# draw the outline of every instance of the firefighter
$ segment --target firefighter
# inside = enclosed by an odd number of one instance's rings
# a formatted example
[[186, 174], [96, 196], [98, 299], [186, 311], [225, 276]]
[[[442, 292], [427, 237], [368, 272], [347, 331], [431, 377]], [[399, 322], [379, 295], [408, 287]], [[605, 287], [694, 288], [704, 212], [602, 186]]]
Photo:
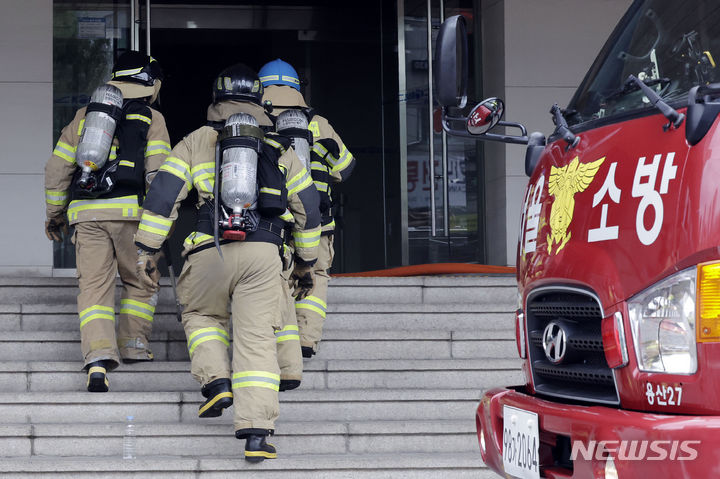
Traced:
[[[164, 116], [150, 106], [158, 96], [162, 81], [162, 72], [157, 60], [138, 52], [130, 51], [120, 55], [113, 67], [111, 81], [95, 90], [89, 105], [77, 111], [71, 123], [65, 127], [45, 168], [46, 234], [50, 240], [62, 241], [62, 232], [67, 233], [68, 223], [75, 227], [72, 238], [76, 251], [79, 294], [77, 299], [84, 369], [88, 373], [87, 390], [91, 392], [107, 392], [109, 387], [107, 372], [117, 367], [120, 362], [149, 361], [153, 359], [149, 341], [157, 297], [154, 290], [142, 284], [136, 274], [137, 250], [133, 243], [133, 236], [141, 216], [141, 203], [148, 184], [171, 150]], [[115, 323], [115, 273], [120, 275], [122, 286], [117, 333]]]
[[333, 238], [335, 224], [331, 208], [331, 183], [338, 183], [346, 180], [350, 175], [355, 165], [355, 159], [327, 120], [307, 105], [300, 89], [300, 81], [296, 70], [289, 64], [279, 58], [265, 64], [259, 71], [260, 79], [265, 89], [264, 104], [275, 118], [286, 110], [301, 110], [308, 119], [308, 128], [311, 133], [311, 167], [313, 179], [320, 196], [322, 220], [322, 234], [318, 252], [318, 259], [313, 270], [315, 288], [311, 294], [303, 298], [296, 298], [295, 306], [302, 353], [303, 357], [309, 358], [317, 352], [322, 333], [322, 328], [327, 310], [327, 289], [330, 278], [328, 272], [333, 260]]
[[[301, 240], [295, 251], [295, 274], [300, 295], [312, 291], [311, 273], [317, 256], [317, 246], [304, 248], [302, 240], [315, 241], [320, 237], [319, 199], [309, 172], [303, 167], [286, 139], [269, 133], [273, 124], [261, 106], [263, 90], [256, 73], [243, 64], [235, 64], [220, 73], [213, 84], [213, 102], [207, 110], [208, 124], [192, 132], [175, 147], [159, 171], [151, 186], [135, 241], [141, 252], [138, 273], [148, 284], [156, 283], [150, 272], [156, 269], [154, 254], [161, 246], [178, 214], [179, 204], [194, 187], [198, 192], [198, 214], [196, 230], [185, 239], [183, 254], [187, 259], [179, 279], [178, 293], [184, 308], [182, 320], [186, 335], [193, 377], [201, 384], [201, 393], [206, 399], [199, 409], [199, 417], [217, 417], [234, 402], [235, 437], [246, 440], [244, 458], [252, 463], [276, 457], [275, 447], [266, 442], [266, 436], [273, 434], [278, 411], [279, 370], [276, 351], [276, 333], [282, 329], [279, 314], [282, 293], [281, 254], [286, 222], [280, 217], [288, 211], [294, 222], [292, 235]], [[229, 301], [232, 314], [232, 367], [227, 353], [230, 342]]]

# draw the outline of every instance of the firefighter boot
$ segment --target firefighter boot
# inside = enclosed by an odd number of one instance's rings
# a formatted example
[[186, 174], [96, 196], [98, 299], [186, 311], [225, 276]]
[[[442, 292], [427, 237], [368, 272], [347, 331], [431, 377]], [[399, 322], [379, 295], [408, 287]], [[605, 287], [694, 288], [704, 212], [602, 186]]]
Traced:
[[109, 389], [109, 382], [106, 375], [107, 371], [106, 365], [104, 361], [100, 360], [88, 364], [87, 367], [88, 374], [87, 383], [87, 390], [90, 392], [107, 392]]
[[245, 455], [245, 459], [250, 462], [255, 463], [261, 462], [265, 459], [275, 459], [277, 456], [275, 447], [272, 444], [266, 443], [266, 435], [258, 435], [250, 434], [246, 436]]
[[233, 401], [233, 397], [230, 379], [222, 378], [213, 381], [201, 388], [201, 393], [207, 400], [200, 406], [198, 415], [202, 418], [221, 416], [222, 410], [232, 405]]

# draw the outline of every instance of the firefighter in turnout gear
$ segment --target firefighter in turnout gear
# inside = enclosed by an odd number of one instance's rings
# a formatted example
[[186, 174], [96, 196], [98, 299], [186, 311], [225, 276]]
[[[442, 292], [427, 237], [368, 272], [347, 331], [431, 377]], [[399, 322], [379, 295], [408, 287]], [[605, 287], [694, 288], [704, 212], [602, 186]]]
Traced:
[[[278, 395], [280, 380], [276, 349], [276, 333], [282, 331], [279, 309], [282, 300], [281, 253], [286, 227], [283, 216], [288, 213], [293, 221], [292, 235], [299, 240], [294, 259], [302, 273], [311, 270], [317, 258], [317, 246], [306, 246], [320, 238], [319, 198], [309, 172], [304, 168], [286, 139], [271, 133], [272, 123], [261, 106], [262, 86], [256, 73], [244, 65], [236, 64], [220, 73], [213, 85], [213, 102], [208, 109], [208, 124], [192, 132], [177, 145], [160, 169], [148, 193], [141, 222], [135, 237], [136, 244], [150, 255], [160, 248], [178, 214], [179, 204], [194, 187], [198, 193], [198, 216], [196, 228], [185, 240], [183, 253], [187, 259], [179, 279], [178, 293], [184, 308], [182, 320], [186, 335], [193, 377], [201, 384], [201, 393], [206, 399], [199, 409], [199, 417], [219, 417], [224, 409], [234, 404], [235, 437], [246, 440], [245, 458], [252, 463], [276, 457], [275, 449], [265, 438], [274, 432], [274, 424], [279, 412]], [[232, 315], [232, 368], [228, 354], [230, 340], [229, 301]], [[153, 281], [141, 270], [147, 281]]]
[[349, 177], [355, 165], [355, 159], [327, 120], [307, 105], [300, 89], [299, 76], [293, 67], [279, 58], [264, 65], [259, 72], [259, 76], [265, 90], [263, 100], [271, 115], [279, 120], [282, 113], [291, 110], [298, 110], [307, 117], [308, 141], [310, 148], [310, 166], [314, 182], [320, 196], [320, 205], [322, 217], [322, 234], [318, 252], [318, 260], [313, 268], [314, 284], [313, 292], [304, 297], [296, 297], [295, 306], [303, 357], [310, 357], [317, 352], [327, 308], [327, 289], [330, 278], [328, 272], [332, 264], [334, 254], [333, 245], [333, 236], [335, 224], [332, 214], [331, 185], [344, 181]]
[[[72, 239], [76, 249], [77, 271], [80, 292], [77, 299], [84, 369], [88, 372], [87, 389], [92, 392], [104, 392], [108, 390], [107, 372], [117, 367], [120, 362], [148, 361], [153, 359], [149, 342], [156, 300], [155, 291], [144, 286], [136, 275], [137, 249], [132, 240], [141, 216], [142, 199], [152, 178], [170, 152], [169, 136], [162, 113], [150, 107], [160, 91], [162, 72], [156, 59], [132, 50], [121, 55], [114, 66], [111, 80], [93, 93], [90, 104], [77, 112], [71, 123], [64, 128], [45, 169], [46, 233], [50, 240], [62, 241], [61, 231], [67, 232], [68, 223], [76, 227]], [[115, 278], [118, 272], [123, 285], [119, 312], [115, 308]]]

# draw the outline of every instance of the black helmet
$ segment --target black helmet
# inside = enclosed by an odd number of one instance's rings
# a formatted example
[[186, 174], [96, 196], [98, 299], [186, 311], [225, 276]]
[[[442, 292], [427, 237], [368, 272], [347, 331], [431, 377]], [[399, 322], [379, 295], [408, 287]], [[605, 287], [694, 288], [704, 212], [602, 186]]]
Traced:
[[137, 51], [126, 51], [118, 58], [113, 67], [111, 79], [118, 81], [124, 81], [137, 83], [148, 86], [153, 86], [155, 81], [163, 79], [162, 69], [156, 59]]
[[217, 77], [213, 85], [213, 104], [225, 100], [237, 100], [251, 102], [262, 105], [263, 89], [257, 73], [244, 64], [238, 63], [223, 70]]

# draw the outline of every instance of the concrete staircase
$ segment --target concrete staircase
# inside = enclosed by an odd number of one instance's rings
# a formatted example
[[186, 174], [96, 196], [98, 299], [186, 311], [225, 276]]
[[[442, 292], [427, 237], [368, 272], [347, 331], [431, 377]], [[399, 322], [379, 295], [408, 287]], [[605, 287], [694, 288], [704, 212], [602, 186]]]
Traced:
[[[81, 364], [75, 300], [78, 285], [74, 279], [0, 278], [0, 477], [88, 477], [209, 478], [257, 476], [264, 478], [342, 478], [497, 477], [482, 464], [475, 432], [474, 411], [483, 390], [495, 386], [523, 382], [514, 342], [513, 311], [516, 299], [514, 278], [505, 276], [464, 276], [404, 278], [335, 278], [331, 284], [324, 339], [319, 354], [307, 362], [301, 389], [280, 393], [281, 413], [272, 442], [278, 447], [278, 459], [251, 466], [240, 456], [244, 442], [234, 439], [230, 410], [219, 418], [199, 420], [196, 413], [202, 398], [190, 373], [185, 337], [175, 317], [171, 291], [166, 283], [162, 290], [153, 333], [154, 362], [121, 366], [109, 375], [111, 393], [94, 395], [84, 391], [85, 374], [79, 371]], [[122, 446], [126, 415], [136, 416], [138, 459], [122, 460]]]

